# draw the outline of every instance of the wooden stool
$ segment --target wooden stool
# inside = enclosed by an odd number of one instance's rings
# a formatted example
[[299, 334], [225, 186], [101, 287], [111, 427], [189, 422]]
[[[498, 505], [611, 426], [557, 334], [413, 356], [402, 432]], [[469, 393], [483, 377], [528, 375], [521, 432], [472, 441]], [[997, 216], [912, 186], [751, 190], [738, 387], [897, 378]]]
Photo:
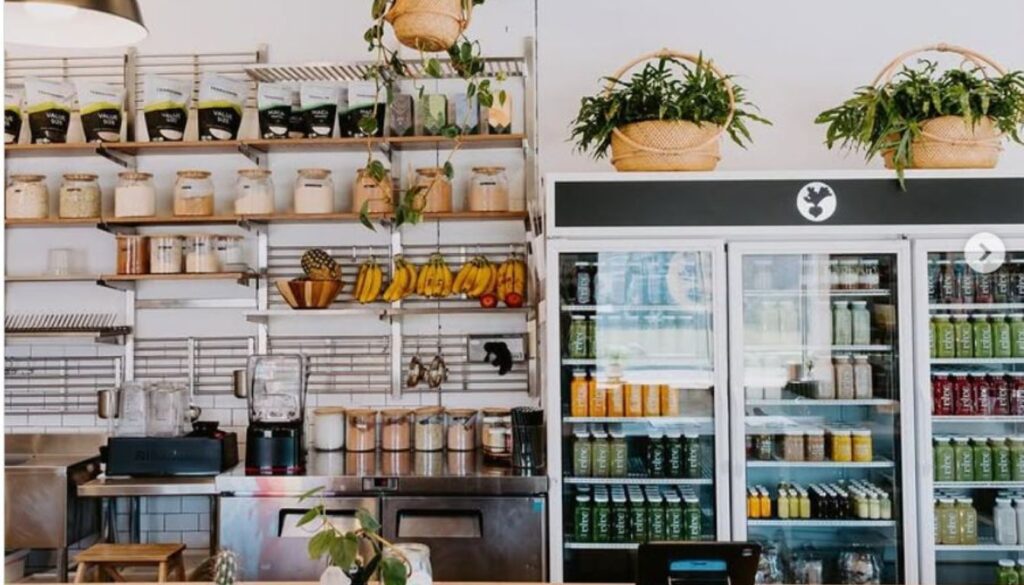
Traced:
[[166, 582], [171, 569], [175, 570], [175, 580], [183, 583], [186, 579], [183, 558], [184, 544], [119, 544], [103, 543], [94, 545], [77, 556], [78, 565], [74, 583], [86, 582], [88, 571], [95, 567], [97, 581], [104, 580], [104, 575], [117, 583], [126, 581], [117, 568], [136, 566], [156, 566], [158, 570], [158, 582]]

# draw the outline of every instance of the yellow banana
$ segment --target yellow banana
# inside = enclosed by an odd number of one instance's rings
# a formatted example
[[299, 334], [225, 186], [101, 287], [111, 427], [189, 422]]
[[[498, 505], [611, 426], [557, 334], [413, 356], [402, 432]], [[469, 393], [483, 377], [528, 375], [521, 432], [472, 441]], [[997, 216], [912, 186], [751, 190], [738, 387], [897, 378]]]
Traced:
[[415, 288], [415, 293], [421, 296], [425, 296], [426, 286], [428, 278], [430, 274], [430, 269], [429, 264], [419, 267], [419, 272]]
[[458, 292], [462, 292], [463, 287], [469, 276], [473, 268], [473, 262], [466, 262], [461, 267], [456, 276], [452, 286], [453, 291]]
[[359, 301], [365, 304], [376, 301], [379, 295], [382, 283], [382, 272], [380, 267], [375, 262], [367, 268], [366, 284]]
[[467, 274], [462, 284], [456, 287], [456, 292], [465, 294], [469, 292], [473, 287], [480, 269], [479, 258], [474, 258], [468, 265]]
[[441, 271], [442, 280], [441, 293], [442, 297], [446, 297], [451, 296], [454, 282], [454, 277], [450, 269], [442, 259]]
[[367, 265], [365, 262], [359, 269], [357, 279], [353, 293], [356, 300], [362, 303], [362, 295], [366, 281]]
[[406, 284], [401, 293], [401, 298], [406, 298], [414, 292], [414, 288], [418, 279], [417, 270], [412, 264], [407, 261], [403, 260], [402, 268], [406, 275]]
[[473, 287], [468, 294], [471, 298], [477, 298], [486, 293], [492, 288], [496, 275], [493, 265], [485, 259], [478, 273]]
[[517, 258], [513, 266], [513, 290], [525, 298], [526, 286], [526, 266], [524, 261]]

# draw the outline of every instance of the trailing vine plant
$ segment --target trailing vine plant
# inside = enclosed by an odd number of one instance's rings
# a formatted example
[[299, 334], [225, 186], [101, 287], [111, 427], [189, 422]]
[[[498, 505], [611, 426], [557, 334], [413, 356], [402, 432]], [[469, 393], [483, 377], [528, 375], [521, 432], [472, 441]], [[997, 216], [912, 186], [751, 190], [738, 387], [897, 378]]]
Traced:
[[[397, 48], [390, 47], [385, 41], [386, 14], [397, 0], [372, 0], [371, 15], [373, 23], [364, 33], [364, 39], [375, 59], [366, 76], [375, 82], [377, 99], [371, 112], [359, 121], [360, 132], [371, 137], [380, 131], [377, 121], [383, 93], [385, 108], [393, 103], [397, 81], [408, 76], [408, 68], [399, 55]], [[466, 82], [466, 95], [469, 100], [476, 98], [479, 106], [490, 108], [496, 101], [503, 105], [507, 99], [506, 91], [502, 88], [495, 93], [490, 80], [482, 77], [485, 71], [485, 64], [480, 43], [467, 37], [464, 30], [447, 52], [452, 70]], [[399, 193], [392, 216], [380, 218], [382, 224], [398, 227], [404, 224], [417, 224], [422, 218], [422, 211], [427, 201], [419, 196], [429, 192], [442, 177], [450, 181], [454, 178], [453, 158], [463, 145], [463, 133], [459, 125], [450, 120], [440, 131], [440, 136], [454, 142], [441, 167], [442, 173], [435, 175], [427, 185], [411, 185]], [[373, 143], [368, 143], [367, 175], [376, 182], [382, 183], [388, 179], [388, 170], [381, 161], [373, 159]], [[420, 58], [423, 70], [427, 77], [437, 79], [444, 77], [445, 73], [439, 60], [420, 51]], [[474, 7], [484, 4], [485, 0], [461, 0], [462, 20], [467, 23]], [[370, 201], [365, 201], [360, 211], [360, 222], [368, 228], [375, 231], [369, 208]], [[426, 89], [423, 84], [415, 84], [418, 95], [422, 99]], [[505, 75], [499, 71], [496, 81], [504, 81]]]

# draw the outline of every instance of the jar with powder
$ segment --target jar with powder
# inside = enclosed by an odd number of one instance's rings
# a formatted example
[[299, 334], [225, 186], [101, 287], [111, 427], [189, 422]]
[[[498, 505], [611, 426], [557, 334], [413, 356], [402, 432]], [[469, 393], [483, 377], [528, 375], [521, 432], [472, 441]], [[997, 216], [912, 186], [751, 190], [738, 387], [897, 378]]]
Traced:
[[5, 202], [6, 218], [13, 219], [43, 219], [48, 217], [49, 211], [49, 193], [43, 175], [16, 174], [11, 176], [10, 181], [5, 192]]
[[344, 447], [345, 431], [345, 409], [341, 407], [321, 407], [313, 410], [314, 424], [314, 448], [319, 451], [335, 451], [340, 450]]
[[156, 190], [150, 173], [136, 172], [123, 172], [118, 174], [118, 182], [114, 192], [114, 214], [116, 218], [137, 217], [150, 217], [156, 215]]
[[821, 462], [825, 460], [826, 455], [825, 430], [818, 428], [810, 428], [805, 431], [805, 461]]
[[509, 210], [509, 184], [504, 167], [477, 167], [473, 168], [469, 187], [468, 204], [469, 211], [497, 212]]
[[415, 186], [423, 189], [415, 196], [415, 207], [426, 213], [452, 212], [452, 185], [441, 168], [431, 167], [416, 169], [416, 175]]
[[293, 192], [293, 206], [295, 214], [325, 214], [334, 212], [334, 183], [331, 177], [331, 171], [324, 169], [310, 168], [308, 169], [299, 169]]
[[185, 251], [185, 273], [215, 273], [220, 271], [220, 264], [216, 253], [215, 242], [216, 236], [208, 234], [195, 234], [186, 236]]
[[415, 410], [415, 450], [420, 451], [439, 451], [443, 449], [445, 441], [444, 424], [445, 420], [443, 407], [424, 407]]
[[482, 436], [483, 450], [486, 457], [499, 460], [507, 459], [511, 454], [512, 433], [511, 428], [511, 417], [510, 410], [506, 408], [487, 408], [482, 410]]
[[183, 264], [183, 249], [181, 236], [173, 235], [164, 235], [162, 236], [151, 236], [150, 241], [150, 272], [154, 274], [176, 274], [182, 272]]
[[139, 275], [149, 273], [150, 254], [149, 249], [149, 237], [140, 235], [120, 234], [117, 237], [117, 273], [124, 275]]
[[243, 260], [242, 245], [243, 238], [240, 236], [219, 235], [215, 237], [215, 248], [221, 271], [245, 271], [247, 268]]
[[412, 411], [407, 409], [389, 409], [381, 411], [381, 448], [386, 451], [406, 451], [410, 449], [411, 443]]
[[63, 174], [62, 181], [59, 191], [58, 212], [60, 218], [98, 218], [101, 213], [101, 194], [96, 174]]
[[377, 412], [370, 409], [349, 409], [346, 415], [346, 442], [347, 450], [351, 452], [374, 452], [377, 446], [376, 434], [377, 426]]
[[472, 409], [448, 409], [447, 414], [447, 447], [449, 451], [470, 451], [475, 450], [476, 446], [475, 434], [476, 428], [477, 411]]
[[238, 215], [273, 214], [275, 210], [275, 193], [270, 169], [239, 169], [235, 185], [234, 213]]
[[368, 213], [390, 213], [393, 208], [393, 189], [390, 174], [388, 174], [379, 182], [370, 176], [365, 169], [359, 169], [356, 176], [353, 187], [353, 200], [351, 212], [360, 213], [365, 203]]
[[177, 177], [174, 187], [174, 193], [173, 212], [175, 216], [212, 216], [214, 212], [214, 188], [210, 172], [199, 170], [185, 170], [177, 172]]

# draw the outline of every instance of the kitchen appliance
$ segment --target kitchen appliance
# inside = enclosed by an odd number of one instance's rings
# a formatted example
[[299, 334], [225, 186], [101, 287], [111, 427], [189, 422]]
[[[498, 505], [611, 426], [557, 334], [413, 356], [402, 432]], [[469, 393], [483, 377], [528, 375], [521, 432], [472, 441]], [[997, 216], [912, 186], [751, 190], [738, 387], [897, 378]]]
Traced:
[[110, 437], [105, 452], [106, 476], [160, 477], [173, 476], [204, 476], [215, 475], [233, 467], [239, 463], [237, 433], [220, 431], [216, 422], [195, 422], [196, 430], [184, 437]]
[[5, 548], [10, 549], [55, 549], [57, 553], [57, 577], [62, 583], [67, 581], [68, 559], [68, 547], [98, 534], [100, 527], [100, 505], [98, 499], [77, 497], [77, 487], [97, 477], [100, 472], [99, 449], [105, 439], [104, 435], [80, 434], [7, 434], [4, 439], [5, 453]]
[[638, 585], [738, 585], [753, 585], [761, 551], [760, 545], [753, 543], [736, 542], [732, 543], [657, 543], [641, 545], [638, 554]]
[[296, 475], [305, 473], [306, 454], [304, 436], [305, 402], [308, 378], [307, 361], [303, 355], [253, 355], [248, 358], [247, 367], [249, 422], [247, 431], [245, 471], [248, 475]]

